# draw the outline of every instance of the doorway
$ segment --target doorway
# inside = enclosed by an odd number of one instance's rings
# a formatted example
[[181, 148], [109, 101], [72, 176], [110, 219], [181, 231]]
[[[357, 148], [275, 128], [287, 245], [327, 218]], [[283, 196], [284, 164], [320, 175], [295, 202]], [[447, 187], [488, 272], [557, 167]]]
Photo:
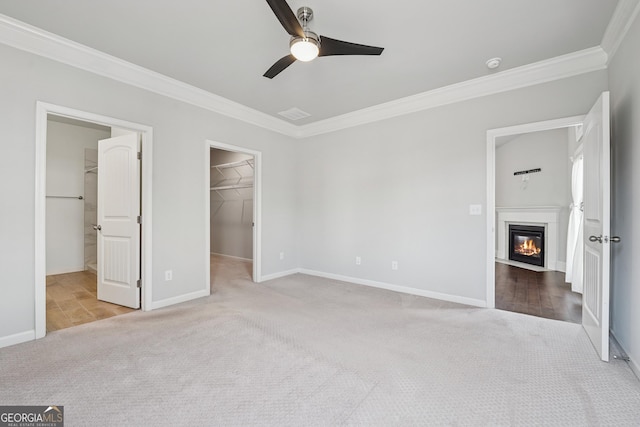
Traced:
[[[35, 293], [35, 314], [36, 338], [42, 338], [48, 331], [131, 311], [119, 306], [102, 307], [95, 297], [100, 295], [100, 287], [91, 270], [96, 264], [100, 283], [108, 283], [112, 278], [99, 275], [109, 264], [109, 257], [100, 260], [94, 257], [96, 240], [89, 236], [102, 229], [93, 217], [98, 193], [109, 194], [109, 188], [105, 189], [103, 184], [111, 180], [100, 178], [102, 190], [90, 189], [97, 184], [96, 175], [110, 172], [114, 162], [101, 146], [100, 157], [107, 160], [101, 172], [94, 150], [98, 148], [97, 139], [104, 141], [126, 140], [144, 151], [141, 161], [142, 174], [134, 181], [136, 211], [145, 213], [134, 220], [140, 223], [137, 233], [142, 233], [143, 239], [134, 239], [141, 250], [136, 252], [138, 258], [130, 263], [139, 279], [135, 291], [143, 310], [151, 310], [151, 281], [146, 279], [151, 277], [151, 128], [141, 125], [38, 101], [36, 121], [36, 148]], [[98, 135], [95, 141], [87, 142], [87, 147], [48, 141], [51, 132], [65, 126], [72, 126], [77, 131]], [[73, 212], [65, 226], [76, 231], [74, 236], [61, 232], [60, 219], [65, 217], [65, 213]], [[47, 315], [57, 312], [58, 324], [51, 324], [47, 328]], [[75, 163], [83, 162], [70, 168], [69, 157], [75, 157]], [[108, 246], [107, 233], [103, 230], [102, 242]], [[65, 154], [65, 150], [71, 150], [75, 153], [70, 156]], [[71, 245], [64, 243], [65, 238], [74, 241]], [[71, 252], [73, 256], [65, 258], [66, 253]], [[65, 317], [72, 322], [64, 322]], [[81, 224], [74, 220], [80, 218]]]
[[[527, 138], [537, 135], [567, 135], [565, 141], [578, 139], [584, 116], [567, 118], [522, 125], [488, 131], [487, 138], [487, 304], [488, 308], [497, 308], [577, 323], [581, 322], [582, 310], [582, 296], [571, 291], [571, 285], [565, 282], [566, 258], [566, 246], [571, 182], [566, 170], [571, 171], [569, 159], [576, 147], [565, 145], [560, 161], [564, 163], [564, 178], [554, 186], [563, 185], [559, 195], [550, 201], [548, 192], [555, 179], [548, 167], [540, 168], [539, 159], [531, 153], [521, 157], [519, 164], [509, 152], [518, 153]], [[509, 224], [517, 224], [525, 226], [542, 226], [546, 237], [545, 252], [541, 267], [509, 260]], [[539, 185], [545, 180], [550, 181], [544, 186]], [[504, 152], [498, 152], [504, 146]], [[538, 250], [529, 253], [538, 254]]]
[[46, 331], [50, 332], [130, 312], [134, 309], [98, 299], [98, 247], [97, 243], [98, 205], [99, 143], [125, 131], [97, 124], [49, 114], [47, 122], [46, 185]]
[[260, 243], [261, 217], [261, 152], [216, 142], [207, 141], [205, 145], [206, 153], [206, 235], [207, 281], [211, 284], [222, 274], [228, 276], [230, 270], [236, 269], [239, 275], [248, 275], [255, 284], [261, 281], [261, 247]]
[[573, 265], [567, 262], [568, 233], [572, 199], [571, 160], [578, 146], [575, 127], [563, 127], [552, 129], [496, 137], [495, 152], [495, 195], [496, 213], [495, 308], [557, 320], [580, 323], [582, 311], [581, 293], [572, 292], [570, 276], [565, 274], [567, 265]]

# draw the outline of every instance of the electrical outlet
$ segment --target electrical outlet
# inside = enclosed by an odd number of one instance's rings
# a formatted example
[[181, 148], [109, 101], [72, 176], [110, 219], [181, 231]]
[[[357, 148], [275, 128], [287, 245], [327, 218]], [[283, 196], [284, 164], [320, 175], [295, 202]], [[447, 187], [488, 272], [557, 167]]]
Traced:
[[361, 261], [362, 261], [360, 256], [356, 256], [355, 259], [355, 264], [357, 265], [361, 265]]
[[279, 257], [280, 260], [284, 260], [285, 254], [284, 252], [280, 252]]
[[165, 281], [171, 281], [172, 279], [172, 270], [166, 270], [165, 273]]
[[394, 270], [398, 270], [398, 261], [392, 261], [391, 264], [391, 269]]

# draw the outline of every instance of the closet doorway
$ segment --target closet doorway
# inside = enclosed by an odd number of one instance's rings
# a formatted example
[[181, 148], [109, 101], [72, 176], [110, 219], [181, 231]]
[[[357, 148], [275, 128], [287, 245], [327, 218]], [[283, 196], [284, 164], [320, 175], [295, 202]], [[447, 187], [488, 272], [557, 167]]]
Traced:
[[102, 125], [49, 114], [47, 118], [47, 140], [46, 251], [47, 332], [54, 331], [133, 311], [133, 309], [98, 300], [97, 291], [98, 257], [97, 232], [94, 228], [98, 223], [98, 141], [108, 139], [117, 131]]
[[230, 278], [241, 278], [255, 282], [260, 282], [260, 247], [259, 243], [260, 209], [260, 153], [255, 151], [214, 142], [207, 142], [207, 170], [208, 174], [207, 199], [208, 214], [207, 219], [207, 235], [208, 279], [213, 289], [217, 280], [226, 280]]
[[134, 309], [150, 310], [151, 284], [144, 279], [150, 277], [151, 199], [151, 128], [133, 123], [42, 102], [37, 102], [36, 129], [35, 308], [36, 339], [44, 337], [49, 332], [129, 312]]
[[[100, 173], [99, 157], [104, 159], [104, 144], [117, 137], [126, 135], [137, 145], [137, 136], [135, 132], [56, 115], [47, 115], [46, 189], [46, 331], [50, 332], [130, 312], [136, 309], [109, 302], [109, 296], [98, 284], [99, 267], [98, 256], [98, 235], [102, 227], [98, 218], [99, 189], [98, 176], [103, 180], [109, 176]], [[105, 183], [101, 182], [102, 192], [105, 188]], [[103, 282], [109, 282], [110, 278], [103, 278]], [[139, 213], [139, 202], [135, 210]]]

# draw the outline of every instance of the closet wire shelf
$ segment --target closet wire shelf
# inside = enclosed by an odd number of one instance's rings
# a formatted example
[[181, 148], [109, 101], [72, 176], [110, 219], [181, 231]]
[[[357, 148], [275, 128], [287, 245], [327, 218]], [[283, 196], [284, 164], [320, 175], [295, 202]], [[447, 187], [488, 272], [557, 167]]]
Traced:
[[[249, 166], [252, 170], [255, 168], [253, 159], [242, 160], [242, 161], [227, 163], [216, 165], [212, 165], [210, 169], [215, 169], [224, 179], [218, 182], [210, 188], [211, 191], [234, 190], [244, 189], [253, 187], [253, 176], [244, 176], [236, 169], [240, 167]], [[238, 175], [238, 179], [231, 178], [227, 178], [221, 170], [232, 169]], [[222, 194], [218, 193], [223, 200], [224, 198]]]
[[46, 198], [52, 198], [69, 199], [73, 199], [82, 200], [85, 198], [82, 196], [67, 196], [51, 195], [47, 195]]

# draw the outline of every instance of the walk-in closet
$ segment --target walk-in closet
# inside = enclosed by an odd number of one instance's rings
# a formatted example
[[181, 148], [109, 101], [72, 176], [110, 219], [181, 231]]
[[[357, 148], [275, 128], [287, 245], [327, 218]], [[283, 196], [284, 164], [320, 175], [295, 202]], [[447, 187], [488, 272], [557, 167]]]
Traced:
[[222, 274], [225, 268], [232, 265], [245, 271], [251, 272], [253, 260], [254, 188], [255, 162], [253, 155], [214, 148], [210, 150], [210, 245], [212, 272], [211, 278], [212, 284]]

